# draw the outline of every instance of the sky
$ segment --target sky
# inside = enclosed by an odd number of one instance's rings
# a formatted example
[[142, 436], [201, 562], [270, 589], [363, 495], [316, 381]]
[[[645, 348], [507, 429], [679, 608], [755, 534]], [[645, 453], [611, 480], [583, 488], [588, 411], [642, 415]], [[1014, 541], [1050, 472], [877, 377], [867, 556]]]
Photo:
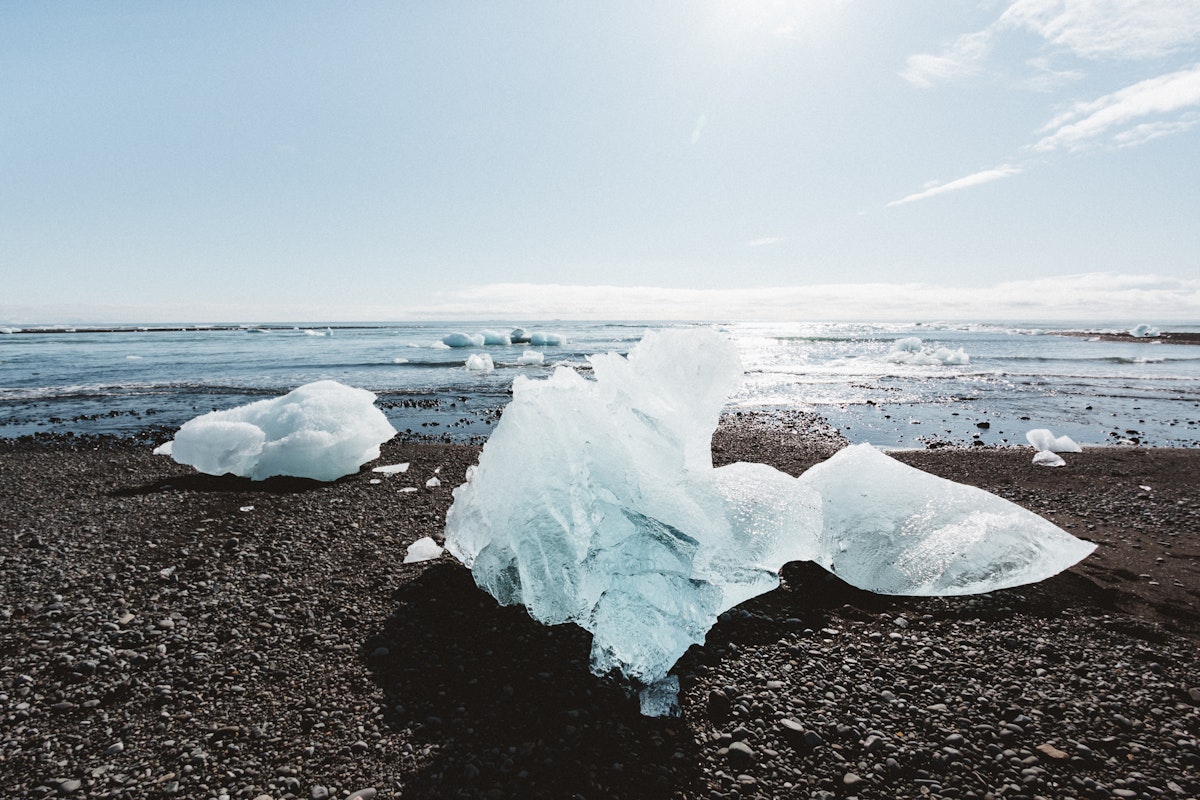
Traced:
[[1133, 322], [1200, 322], [1200, 4], [1194, 0], [726, 0], [565, 2], [20, 2], [0, 0], [0, 323], [593, 318], [686, 319], [1123, 319]]

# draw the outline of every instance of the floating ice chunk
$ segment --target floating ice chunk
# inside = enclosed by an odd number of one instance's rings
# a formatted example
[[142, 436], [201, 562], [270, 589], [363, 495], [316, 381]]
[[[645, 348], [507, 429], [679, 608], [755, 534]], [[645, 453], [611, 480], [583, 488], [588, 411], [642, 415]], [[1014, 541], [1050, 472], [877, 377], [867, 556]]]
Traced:
[[530, 343], [534, 346], [559, 346], [563, 344], [565, 340], [562, 335], [556, 333], [539, 331], [533, 333], [530, 338]]
[[409, 359], [401, 357], [395, 357], [392, 359], [392, 363], [397, 364], [404, 364], [409, 363]]
[[483, 338], [484, 345], [489, 346], [506, 346], [512, 344], [511, 339], [509, 334], [499, 332], [492, 330], [485, 330], [480, 333]]
[[525, 344], [530, 343], [531, 338], [525, 329], [519, 327], [512, 330], [509, 335], [511, 343], [516, 344]]
[[390, 474], [406, 473], [410, 465], [409, 461], [402, 463], [378, 466], [371, 469], [374, 473]]
[[471, 354], [466, 361], [465, 368], [469, 371], [476, 371], [489, 372], [494, 370], [494, 363], [490, 354]]
[[1133, 337], [1138, 338], [1156, 337], [1160, 335], [1160, 331], [1155, 327], [1142, 323], [1129, 330], [1129, 334]]
[[523, 604], [534, 618], [546, 624], [573, 622], [593, 633], [590, 667], [598, 675], [616, 671], [639, 689], [645, 714], [676, 714], [670, 667], [692, 644], [701, 644], [720, 612], [778, 586], [778, 571], [790, 560], [815, 560], [857, 586], [889, 594], [958, 594], [993, 590], [1048, 577], [1082, 558], [1092, 548], [1006, 500], [910, 468], [865, 445], [849, 449], [797, 479], [763, 464], [733, 464], [713, 470], [710, 446], [721, 408], [743, 373], [731, 340], [710, 331], [649, 332], [625, 359], [616, 354], [589, 357], [595, 381], [561, 366], [546, 380], [515, 379], [512, 399], [465, 484], [455, 489], [445, 528], [446, 549], [471, 569], [475, 582], [503, 604]]
[[1063, 458], [1053, 451], [1045, 450], [1040, 450], [1034, 456], [1032, 460], [1032, 464], [1049, 467], [1056, 467], [1063, 466], [1067, 463]]
[[431, 538], [427, 536], [420, 539], [408, 546], [403, 563], [414, 563], [438, 558], [443, 553], [444, 548], [440, 546]]
[[526, 350], [517, 360], [517, 364], [522, 365], [540, 365], [544, 363], [544, 355], [538, 351]]
[[0, 326], [0, 334], [10, 335], [20, 333], [22, 329], [14, 327], [8, 326]]
[[461, 332], [456, 332], [446, 335], [442, 340], [442, 344], [452, 348], [473, 347], [480, 347], [484, 345], [484, 337], [480, 334], [469, 335]]
[[1066, 435], [1055, 437], [1049, 429], [1035, 429], [1027, 432], [1026, 437], [1028, 442], [1038, 451], [1047, 451], [1055, 453], [1066, 452], [1082, 452], [1082, 447]]
[[201, 472], [217, 475], [229, 473], [258, 480], [283, 475], [330, 481], [357, 471], [362, 464], [379, 457], [379, 445], [396, 433], [382, 412], [374, 406], [375, 394], [327, 380], [304, 385], [286, 395], [196, 417], [183, 425], [176, 434], [169, 454], [179, 463], [192, 465]]
[[970, 363], [969, 357], [963, 348], [952, 350], [943, 346], [925, 346], [920, 338], [914, 337], [907, 337], [894, 342], [891, 350], [885, 358], [890, 362], [918, 366], [944, 366], [965, 365]]

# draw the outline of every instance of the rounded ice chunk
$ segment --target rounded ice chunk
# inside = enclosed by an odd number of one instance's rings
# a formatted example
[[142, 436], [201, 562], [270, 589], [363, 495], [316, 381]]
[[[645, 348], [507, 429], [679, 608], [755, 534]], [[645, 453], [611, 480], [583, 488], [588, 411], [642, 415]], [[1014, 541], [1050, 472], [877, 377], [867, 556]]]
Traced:
[[414, 563], [438, 558], [443, 553], [444, 548], [440, 546], [430, 537], [425, 536], [408, 546], [403, 563]]
[[483, 338], [483, 344], [486, 346], [506, 346], [512, 344], [511, 339], [509, 334], [498, 332], [494, 330], [484, 330], [479, 333]]
[[561, 334], [550, 332], [537, 331], [533, 333], [530, 338], [530, 343], [534, 346], [559, 346], [563, 344], [565, 340]]
[[1051, 467], [1065, 466], [1066, 462], [1061, 456], [1054, 452], [1046, 450], [1036, 452], [1031, 462], [1036, 465]]
[[484, 354], [471, 354], [466, 361], [465, 368], [469, 371], [489, 372], [494, 370], [494, 363], [490, 354], [482, 353]]
[[517, 360], [517, 364], [522, 365], [540, 365], [544, 363], [544, 355], [540, 352], [530, 350], [526, 350]]
[[512, 330], [509, 335], [511, 343], [516, 344], [525, 344], [530, 343], [531, 338], [525, 329], [518, 327]]
[[1139, 338], [1158, 337], [1160, 333], [1158, 329], [1150, 325], [1142, 323], [1129, 330], [1129, 333], [1132, 337]]
[[473, 347], [479, 347], [484, 345], [484, 339], [483, 335], [479, 334], [470, 335], [462, 332], [454, 332], [443, 337], [442, 343], [447, 346], [452, 348]]
[[357, 471], [361, 465], [380, 456], [379, 445], [391, 438], [396, 432], [382, 412], [374, 406], [375, 395], [368, 391], [350, 387], [331, 380], [308, 383], [281, 397], [259, 401], [231, 409], [211, 412], [186, 422], [175, 435], [169, 452], [176, 462], [193, 466], [201, 472], [217, 475], [232, 474], [259, 480], [274, 476], [291, 476], [330, 481]]

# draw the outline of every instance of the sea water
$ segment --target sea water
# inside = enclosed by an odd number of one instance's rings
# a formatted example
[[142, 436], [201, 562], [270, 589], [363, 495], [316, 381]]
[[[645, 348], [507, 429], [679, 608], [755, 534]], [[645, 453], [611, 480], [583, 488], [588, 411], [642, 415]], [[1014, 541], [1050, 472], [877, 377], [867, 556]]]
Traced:
[[[851, 440], [883, 447], [926, 447], [947, 444], [1025, 444], [1024, 431], [1045, 427], [1085, 444], [1200, 445], [1200, 347], [1155, 340], [1109, 342], [1097, 336], [1060, 335], [1064, 328], [995, 324], [554, 322], [488, 321], [360, 325], [314, 324], [252, 327], [130, 326], [103, 329], [30, 329], [0, 336], [0, 436], [11, 437], [41, 432], [134, 435], [175, 428], [198, 414], [278, 395], [310, 381], [330, 379], [376, 392], [379, 405], [400, 432], [462, 442], [485, 438], [507, 401], [515, 375], [544, 376], [561, 364], [588, 372], [588, 354], [628, 351], [648, 328], [716, 327], [734, 338], [746, 372], [742, 384], [729, 400], [728, 411], [757, 411], [777, 418], [784, 431], [794, 424], [792, 409], [819, 414]], [[447, 334], [517, 327], [560, 334], [563, 344], [448, 348], [441, 341]], [[919, 337], [925, 347], [965, 351], [968, 364], [899, 364], [891, 354], [901, 339]], [[470, 355], [490, 354], [495, 370], [466, 370]], [[1129, 326], [1096, 323], [1072, 330], [1123, 331]], [[518, 363], [530, 348], [544, 355], [542, 364]], [[1172, 326], [1174, 330], [1198, 332], [1198, 326]]]

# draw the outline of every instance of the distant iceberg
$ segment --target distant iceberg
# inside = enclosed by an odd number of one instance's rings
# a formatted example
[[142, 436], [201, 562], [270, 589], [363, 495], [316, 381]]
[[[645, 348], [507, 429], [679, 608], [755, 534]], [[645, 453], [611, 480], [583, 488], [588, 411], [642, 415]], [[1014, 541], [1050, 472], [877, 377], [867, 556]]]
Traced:
[[1129, 334], [1133, 337], [1138, 338], [1143, 338], [1156, 337], [1160, 335], [1160, 331], [1156, 328], [1150, 325], [1142, 323], [1129, 330]]
[[641, 691], [642, 712], [654, 716], [677, 713], [677, 680], [667, 673], [690, 645], [701, 644], [720, 613], [779, 584], [778, 572], [788, 561], [813, 560], [858, 587], [882, 593], [932, 595], [983, 592], [1044, 579], [1076, 563], [1095, 548], [1005, 499], [910, 468], [865, 445], [849, 448], [797, 478], [760, 463], [712, 467], [711, 438], [726, 399], [743, 377], [733, 342], [713, 331], [650, 331], [626, 358], [614, 353], [589, 357], [595, 381], [562, 366], [545, 380], [515, 379], [512, 398], [465, 484], [455, 489], [445, 528], [445, 548], [471, 569], [475, 582], [504, 605], [523, 604], [534, 618], [548, 625], [571, 621], [592, 632], [591, 670], [597, 674], [618, 673]]

